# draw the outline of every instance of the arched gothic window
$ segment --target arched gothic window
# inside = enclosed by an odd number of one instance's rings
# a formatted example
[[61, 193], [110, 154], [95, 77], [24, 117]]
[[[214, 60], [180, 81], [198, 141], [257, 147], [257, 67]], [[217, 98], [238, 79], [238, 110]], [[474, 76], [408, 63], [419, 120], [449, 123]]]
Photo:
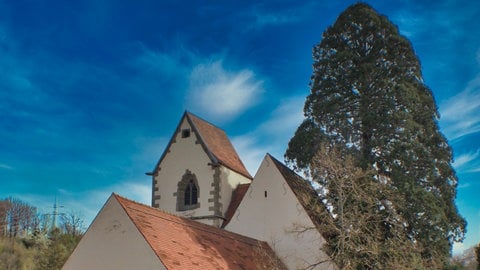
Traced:
[[174, 194], [177, 198], [177, 211], [183, 211], [195, 209], [201, 207], [198, 199], [200, 195], [199, 187], [197, 177], [188, 170], [187, 169], [184, 175], [183, 175], [181, 180], [179, 181], [177, 186], [177, 190]]
[[184, 205], [187, 206], [196, 205], [197, 203], [197, 198], [198, 190], [193, 180], [190, 180], [186, 187], [184, 195]]

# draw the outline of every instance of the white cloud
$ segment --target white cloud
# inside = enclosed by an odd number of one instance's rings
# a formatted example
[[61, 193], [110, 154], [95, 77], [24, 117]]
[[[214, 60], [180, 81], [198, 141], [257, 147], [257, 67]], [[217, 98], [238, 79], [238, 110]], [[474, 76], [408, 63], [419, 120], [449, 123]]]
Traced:
[[117, 189], [119, 190], [119, 194], [127, 197], [138, 202], [145, 204], [150, 205], [151, 201], [151, 198], [152, 186], [150, 182], [143, 184], [135, 182], [126, 182], [128, 183], [124, 183]]
[[471, 184], [469, 183], [463, 183], [465, 184], [460, 184], [456, 187], [459, 189], [463, 189], [471, 187]]
[[480, 155], [480, 150], [475, 151], [477, 152], [472, 152], [460, 155], [461, 156], [456, 157], [454, 162], [453, 165], [457, 170], [461, 169], [461, 168], [466, 166], [472, 161], [476, 160]]
[[256, 29], [260, 29], [264, 27], [281, 25], [295, 23], [299, 22], [315, 14], [314, 11], [320, 9], [319, 5], [328, 5], [328, 3], [318, 3], [315, 1], [302, 3], [297, 3], [293, 6], [291, 6], [284, 8], [278, 5], [268, 6], [268, 7], [263, 4], [259, 4], [255, 5], [250, 9], [248, 10], [246, 15], [250, 18], [253, 18], [253, 21], [248, 28], [246, 26], [246, 30]]
[[223, 121], [227, 119], [236, 117], [247, 109], [253, 106], [259, 102], [263, 89], [263, 81], [256, 78], [254, 72], [248, 69], [231, 72], [224, 69], [222, 60], [198, 65], [193, 68], [189, 78], [190, 87], [187, 101], [193, 109], [201, 111], [202, 115], [217, 121]]
[[186, 91], [186, 108], [202, 115], [214, 121], [220, 122], [234, 118], [259, 102], [263, 91], [263, 81], [250, 69], [225, 69], [222, 57], [214, 56], [209, 57], [196, 54], [182, 47], [177, 50], [165, 52], [152, 50], [140, 43], [140, 53], [130, 61], [129, 65], [140, 71], [139, 81], [133, 81], [137, 85], [144, 85], [145, 79], [154, 81], [153, 87], [159, 87], [158, 81], [174, 83], [170, 86], [182, 91]]
[[8, 170], [12, 170], [13, 168], [10, 166], [6, 164], [0, 164], [0, 169]]
[[278, 107], [272, 112], [271, 117], [268, 121], [261, 125], [260, 129], [265, 133], [289, 135], [293, 135], [292, 131], [294, 131], [302, 122], [304, 117], [303, 112], [303, 108], [305, 100], [305, 96], [295, 96], [297, 97], [292, 97], [282, 100]]
[[158, 78], [169, 79], [177, 79], [180, 77], [184, 77], [188, 76], [189, 67], [191, 63], [197, 57], [189, 51], [182, 48], [174, 51], [164, 52], [150, 49], [140, 43], [140, 53], [134, 58], [133, 58], [130, 64], [144, 74], [154, 75]]
[[262, 27], [270, 25], [279, 25], [299, 21], [300, 17], [294, 13], [293, 12], [289, 12], [290, 13], [255, 13], [255, 17], [256, 19], [254, 25], [254, 27]]
[[440, 123], [443, 127], [443, 131], [449, 139], [453, 140], [470, 134], [480, 132], [480, 74], [476, 78], [471, 81], [463, 91], [440, 104], [440, 112], [441, 116]]
[[254, 175], [266, 153], [269, 153], [281, 161], [283, 159], [283, 155], [289, 140], [298, 126], [299, 126], [303, 119], [302, 109], [304, 100], [303, 96], [292, 97], [282, 100], [275, 110], [270, 114], [270, 119], [261, 125], [255, 130], [250, 133], [232, 138], [232, 143], [235, 147], [248, 170]]
[[254, 176], [263, 158], [269, 150], [268, 147], [259, 144], [254, 135], [250, 134], [234, 137], [232, 139], [232, 143], [234, 146], [245, 166], [252, 176]]
[[402, 35], [404, 35], [409, 38], [414, 38], [417, 33], [423, 31], [425, 27], [426, 21], [424, 18], [417, 16], [412, 16], [411, 13], [404, 11], [400, 11], [394, 16], [392, 16], [392, 20], [399, 26], [399, 30]]
[[480, 172], [480, 164], [477, 164], [476, 166], [468, 170], [467, 172], [473, 173], [476, 172]]

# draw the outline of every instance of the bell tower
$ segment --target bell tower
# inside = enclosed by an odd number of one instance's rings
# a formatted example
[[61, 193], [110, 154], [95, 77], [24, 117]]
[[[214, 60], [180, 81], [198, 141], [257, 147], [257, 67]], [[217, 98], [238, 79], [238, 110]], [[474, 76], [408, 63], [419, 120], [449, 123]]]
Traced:
[[234, 191], [238, 185], [250, 183], [252, 178], [246, 169], [224, 131], [210, 123], [188, 112], [185, 112], [169, 142], [153, 171], [146, 174], [152, 176], [152, 206], [177, 215], [190, 218], [213, 226], [220, 227], [224, 220]]

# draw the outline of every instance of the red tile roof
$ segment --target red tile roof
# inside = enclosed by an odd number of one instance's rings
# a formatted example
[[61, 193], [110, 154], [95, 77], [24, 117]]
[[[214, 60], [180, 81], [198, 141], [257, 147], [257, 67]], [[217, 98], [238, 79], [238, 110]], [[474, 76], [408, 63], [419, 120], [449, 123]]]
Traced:
[[156, 165], [153, 172], [146, 173], [149, 175], [155, 174], [159, 168], [159, 166], [167, 153], [175, 137], [178, 133], [181, 124], [185, 118], [189, 122], [208, 156], [209, 156], [213, 164], [219, 164], [224, 166], [250, 179], [253, 178], [245, 167], [225, 132], [221, 129], [210, 123], [189, 112], [185, 112], [178, 126], [176, 131], [171, 139], [169, 144]]
[[262, 269], [286, 269], [276, 256], [267, 243], [243, 236], [194, 221], [169, 214], [157, 209], [135, 202], [114, 194], [115, 199], [119, 202], [128, 215], [162, 263], [168, 270], [183, 269]]
[[249, 183], [245, 184], [239, 184], [236, 188], [232, 193], [231, 201], [227, 210], [225, 214], [225, 219], [221, 227], [223, 228], [229, 223], [235, 212], [242, 200], [250, 185]]
[[207, 151], [212, 154], [215, 160], [226, 167], [236, 172], [241, 174], [250, 179], [252, 179], [252, 177], [245, 167], [227, 136], [223, 130], [204, 120], [188, 112], [184, 113], [194, 129], [199, 136]]

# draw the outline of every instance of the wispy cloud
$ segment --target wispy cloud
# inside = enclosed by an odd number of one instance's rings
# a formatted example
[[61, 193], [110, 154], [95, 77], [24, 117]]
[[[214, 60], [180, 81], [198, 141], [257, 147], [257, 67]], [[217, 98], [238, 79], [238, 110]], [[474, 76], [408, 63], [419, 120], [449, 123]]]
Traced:
[[408, 13], [404, 10], [403, 10], [399, 12], [394, 16], [392, 16], [392, 20], [399, 26], [400, 33], [408, 37], [408, 38], [412, 38], [419, 32], [423, 31], [426, 25], [425, 20], [423, 17], [412, 16], [412, 14]]
[[453, 164], [457, 170], [464, 167], [468, 166], [470, 162], [476, 160], [480, 155], [480, 150], [477, 150], [477, 152], [463, 154], [455, 158], [455, 162]]
[[249, 172], [253, 175], [255, 174], [259, 166], [261, 161], [267, 152], [271, 152], [268, 146], [260, 144], [257, 140], [253, 134], [247, 134], [247, 135], [232, 137], [232, 143], [234, 146], [245, 166]]
[[53, 204], [56, 197], [57, 203], [61, 208], [61, 213], [66, 213], [73, 212], [82, 216], [87, 226], [88, 226], [106, 201], [112, 192], [118, 193], [120, 195], [144, 204], [150, 205], [151, 201], [151, 184], [144, 181], [142, 181], [131, 179], [112, 185], [86, 191], [82, 192], [71, 190], [59, 189], [56, 195], [32, 194], [12, 194], [13, 197], [18, 198], [36, 207], [40, 213], [45, 214], [49, 213], [53, 211]]
[[[140, 43], [140, 52], [129, 64], [140, 72], [137, 80], [133, 80], [134, 85], [144, 85], [145, 78], [149, 81], [163, 81], [163, 87], [178, 89], [174, 91], [168, 91], [179, 97], [184, 96], [186, 109], [199, 113], [213, 121], [222, 122], [233, 119], [259, 102], [263, 92], [263, 80], [251, 69], [247, 68], [225, 67], [227, 57], [221, 54], [201, 55], [182, 46], [178, 49], [170, 51], [161, 51], [150, 49]], [[146, 87], [150, 88], [157, 88], [162, 87], [158, 82]]]
[[10, 166], [6, 164], [0, 164], [0, 169], [9, 170], [13, 170], [13, 167]]
[[469, 82], [465, 90], [441, 103], [439, 107], [441, 116], [440, 123], [443, 128], [444, 133], [452, 140], [474, 133], [480, 132], [480, 74], [476, 78]]
[[224, 121], [236, 117], [247, 109], [255, 105], [260, 101], [263, 90], [263, 81], [257, 77], [253, 71], [249, 69], [245, 69], [230, 71], [224, 68], [222, 59], [212, 62], [202, 63], [194, 67], [190, 75], [189, 80], [190, 86], [187, 101], [195, 110], [199, 110], [204, 115], [210, 119], [218, 121]]
[[133, 66], [139, 72], [155, 76], [159, 79], [167, 80], [172, 79], [180, 79], [178, 78], [188, 76], [190, 66], [192, 61], [195, 61], [196, 55], [180, 46], [179, 49], [171, 51], [161, 51], [148, 48], [143, 43], [138, 43], [139, 49], [136, 55], [134, 55], [133, 59], [128, 59], [132, 62], [128, 63]]
[[248, 170], [254, 175], [266, 153], [270, 153], [278, 159], [282, 160], [286, 145], [303, 119], [303, 114], [302, 110], [305, 97], [301, 96], [295, 96], [289, 98], [283, 99], [271, 113], [268, 120], [250, 133], [232, 138], [232, 142], [239, 154]]
[[279, 25], [293, 22], [298, 21], [301, 17], [296, 14], [294, 13], [296, 12], [288, 11], [290, 12], [280, 13], [266, 13], [256, 12], [255, 15], [256, 21], [255, 19], [254, 26], [257, 27], [262, 27], [270, 25]]
[[410, 38], [414, 38], [418, 35], [429, 34], [433, 27], [443, 31], [444, 33], [442, 40], [446, 42], [449, 38], [463, 36], [468, 30], [457, 26], [477, 17], [479, 9], [477, 4], [471, 1], [460, 1], [439, 1], [435, 6], [428, 2], [408, 1], [409, 2], [408, 8], [399, 8], [396, 12], [392, 12], [390, 16], [395, 23], [399, 26], [401, 33]]
[[268, 6], [264, 3], [255, 5], [246, 12], [248, 12], [247, 17], [253, 18], [252, 24], [247, 28], [252, 29], [260, 29], [269, 26], [275, 26], [294, 23], [299, 22], [307, 18], [317, 9], [318, 3], [314, 1], [309, 1], [305, 2], [299, 2], [294, 5], [290, 5], [284, 6], [280, 5], [272, 4]]
[[[475, 151], [477, 152], [472, 152], [466, 153], [461, 155], [456, 158], [453, 164], [456, 170], [464, 170], [468, 172], [472, 170], [480, 170], [480, 165], [475, 163], [480, 156], [480, 150]], [[478, 168], [475, 167], [479, 166], [478, 167]], [[473, 160], [473, 165], [472, 163]]]
[[275, 134], [276, 136], [281, 135], [285, 136], [294, 135], [289, 133], [293, 131], [299, 126], [302, 121], [304, 117], [303, 112], [303, 108], [305, 100], [305, 96], [296, 96], [294, 97], [290, 97], [282, 100], [275, 110], [271, 114], [270, 119], [261, 125], [260, 128], [262, 132], [267, 133], [271, 135]]
[[461, 183], [456, 187], [459, 189], [463, 189], [471, 187], [471, 184], [469, 183]]

